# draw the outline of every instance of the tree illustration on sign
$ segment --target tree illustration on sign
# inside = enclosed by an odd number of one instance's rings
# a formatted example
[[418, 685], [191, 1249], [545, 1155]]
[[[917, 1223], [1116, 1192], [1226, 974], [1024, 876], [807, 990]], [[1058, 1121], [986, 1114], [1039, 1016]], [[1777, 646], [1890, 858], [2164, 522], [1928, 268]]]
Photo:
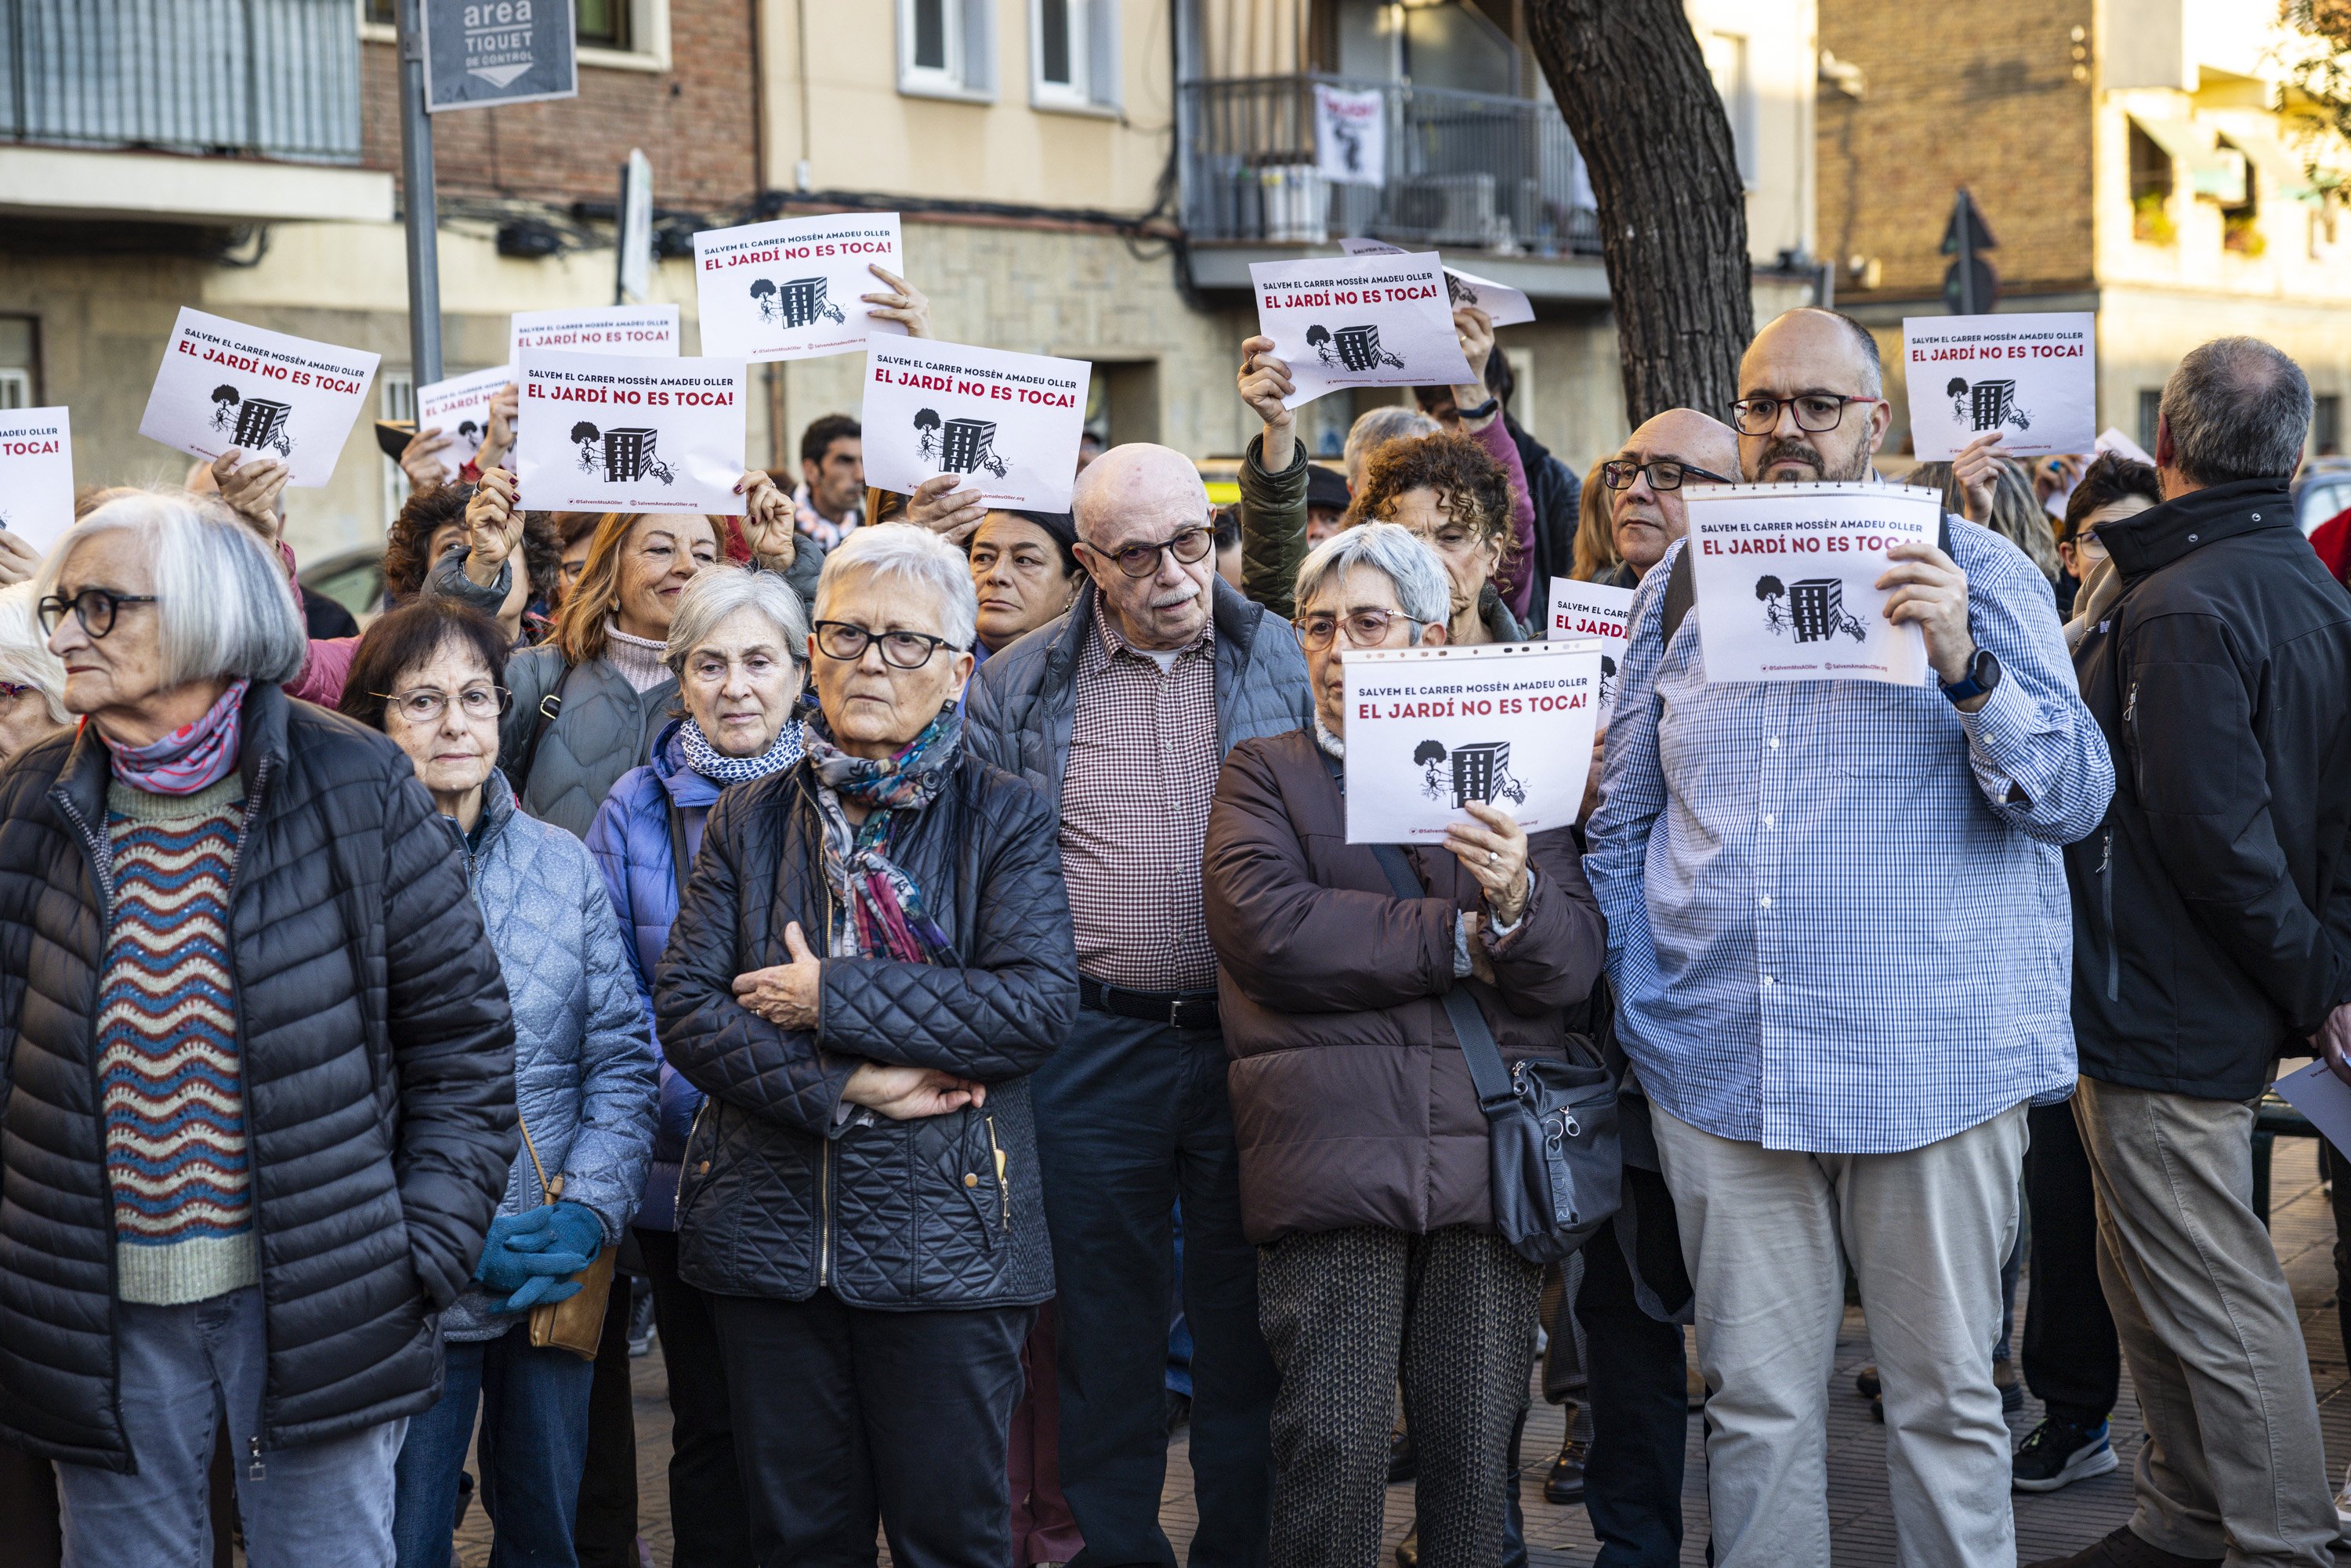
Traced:
[[580, 465], [584, 471], [592, 471], [599, 466], [601, 434], [597, 426], [589, 422], [581, 421], [575, 423], [570, 432], [569, 439], [579, 447], [580, 455]]
[[1786, 592], [1785, 585], [1776, 576], [1765, 575], [1758, 580], [1755, 588], [1756, 598], [1765, 605], [1765, 621], [1767, 629], [1776, 635], [1785, 635], [1787, 623], [1783, 601]]
[[1440, 776], [1439, 769], [1448, 756], [1447, 748], [1433, 738], [1419, 743], [1413, 755], [1414, 763], [1423, 769], [1423, 794], [1431, 800], [1442, 800], [1448, 791], [1449, 784]]
[[913, 424], [918, 433], [918, 453], [926, 461], [935, 457], [938, 447], [938, 433], [944, 424], [941, 416], [933, 409], [926, 407], [918, 410], [914, 416]]
[[1866, 642], [1866, 630], [1857, 619], [1845, 612], [1843, 603], [1844, 582], [1835, 577], [1799, 580], [1791, 588], [1769, 574], [1758, 580], [1755, 596], [1765, 604], [1766, 626], [1775, 634], [1784, 634], [1792, 626], [1798, 643], [1823, 641], [1841, 632], [1858, 643]]
[[778, 288], [774, 282], [766, 278], [756, 278], [749, 284], [748, 293], [757, 305], [762, 321], [771, 321], [775, 319]]
[[1332, 337], [1329, 330], [1319, 323], [1310, 325], [1305, 333], [1305, 341], [1313, 348], [1322, 362], [1326, 365], [1336, 365], [1338, 361], [1332, 347]]
[[234, 423], [241, 399], [237, 388], [225, 383], [215, 387], [210, 395], [216, 408], [210, 425], [216, 430], [226, 430]]

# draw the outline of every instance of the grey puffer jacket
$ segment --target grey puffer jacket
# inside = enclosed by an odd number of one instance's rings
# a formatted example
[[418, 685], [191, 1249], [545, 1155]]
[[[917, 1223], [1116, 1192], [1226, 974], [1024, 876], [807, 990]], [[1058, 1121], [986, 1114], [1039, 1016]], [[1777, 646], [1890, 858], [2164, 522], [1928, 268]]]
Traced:
[[[483, 814], [469, 857], [471, 885], [507, 987], [514, 1019], [516, 1109], [551, 1184], [561, 1175], [561, 1198], [587, 1206], [601, 1219], [607, 1243], [619, 1242], [636, 1204], [653, 1143], [658, 1091], [657, 1064], [620, 930], [601, 875], [580, 840], [520, 811], [503, 776], [493, 771], [485, 787]], [[519, 1320], [490, 1314], [486, 1292], [471, 1283], [441, 1317], [444, 1338], [459, 1343], [496, 1338]], [[497, 1214], [517, 1214], [544, 1201], [528, 1147], [513, 1159]]]
[[[966, 723], [967, 743], [977, 757], [1043, 788], [1058, 814], [1071, 733], [1075, 679], [1085, 641], [1095, 634], [1096, 591], [1089, 580], [1065, 615], [1029, 633], [987, 661], [971, 684]], [[1221, 751], [1228, 751], [1241, 740], [1302, 728], [1311, 721], [1312, 701], [1303, 656], [1290, 625], [1214, 578], [1215, 685]]]

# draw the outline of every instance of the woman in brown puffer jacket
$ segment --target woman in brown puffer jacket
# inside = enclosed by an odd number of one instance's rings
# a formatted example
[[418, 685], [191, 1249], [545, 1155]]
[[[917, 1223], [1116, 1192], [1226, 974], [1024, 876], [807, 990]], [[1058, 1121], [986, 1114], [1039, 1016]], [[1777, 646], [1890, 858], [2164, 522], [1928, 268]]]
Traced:
[[1313, 727], [1238, 744], [1228, 756], [1211, 810], [1204, 859], [1206, 917], [1220, 962], [1219, 998], [1238, 1142], [1243, 1222], [1259, 1249], [1260, 1318], [1283, 1381], [1272, 1416], [1276, 1472], [1271, 1563], [1371, 1568], [1378, 1555], [1395, 1387], [1400, 1380], [1419, 1458], [1418, 1503], [1426, 1568], [1480, 1568], [1500, 1558], [1506, 1452], [1532, 1357], [1540, 1269], [1521, 1260], [1491, 1228], [1486, 1124], [1442, 999], [1454, 984], [1469, 986], [1507, 1061], [1565, 1054], [1564, 1009], [1588, 996], [1604, 960], [1604, 929], [1569, 829], [1526, 835], [1503, 813], [1480, 805], [1441, 844], [1405, 852], [1429, 896], [1397, 899], [1371, 847], [1344, 842], [1343, 651], [1442, 642], [1449, 601], [1443, 565], [1416, 535], [1392, 524], [1370, 524], [1331, 538], [1301, 567], [1296, 603], [1317, 711]]

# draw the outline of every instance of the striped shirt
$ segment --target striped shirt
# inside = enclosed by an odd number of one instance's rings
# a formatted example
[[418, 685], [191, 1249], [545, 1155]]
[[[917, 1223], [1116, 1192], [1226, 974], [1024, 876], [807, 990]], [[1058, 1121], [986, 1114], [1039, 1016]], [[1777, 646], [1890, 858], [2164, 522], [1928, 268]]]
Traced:
[[126, 1302], [166, 1306], [204, 1300], [258, 1281], [257, 1249], [250, 1201], [250, 1167], [230, 963], [227, 895], [244, 815], [242, 778], [233, 771], [220, 782], [184, 796], [158, 796], [114, 781], [107, 797], [114, 903], [99, 988], [96, 1039], [107, 1169], [117, 1232], [118, 1294]]

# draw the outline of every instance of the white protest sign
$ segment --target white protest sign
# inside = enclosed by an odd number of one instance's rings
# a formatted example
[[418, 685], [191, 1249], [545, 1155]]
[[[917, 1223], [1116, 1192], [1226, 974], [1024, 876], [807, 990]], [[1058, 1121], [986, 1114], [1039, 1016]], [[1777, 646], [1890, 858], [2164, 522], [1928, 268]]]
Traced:
[[681, 351], [681, 313], [678, 306], [637, 304], [513, 312], [510, 327], [510, 362], [518, 363], [525, 350], [549, 350], [602, 355], [676, 357]]
[[1384, 95], [1380, 90], [1351, 91], [1319, 83], [1315, 89], [1317, 171], [1331, 183], [1384, 185], [1385, 124]]
[[1275, 354], [1289, 365], [1294, 389], [1284, 406], [1294, 408], [1337, 389], [1357, 386], [1464, 385], [1474, 382], [1453, 325], [1448, 293], [1438, 256], [1432, 252], [1253, 264], [1249, 267], [1259, 308], [1259, 332], [1275, 342]]
[[969, 476], [958, 492], [977, 488], [992, 507], [1061, 512], [1069, 510], [1092, 369], [1085, 361], [912, 339], [869, 344], [862, 425], [866, 481], [878, 488], [909, 494], [925, 480], [950, 472]]
[[44, 553], [74, 523], [74, 494], [68, 410], [65, 406], [0, 411], [0, 527]]
[[415, 390], [416, 428], [420, 433], [435, 429], [455, 440], [437, 455], [445, 474], [444, 483], [454, 482], [478, 450], [490, 424], [489, 406], [497, 392], [517, 379], [513, 365], [503, 365], [430, 383]]
[[1996, 431], [2008, 455], [2089, 453], [2095, 443], [2095, 315], [2081, 312], [1906, 318], [1904, 323], [1906, 369], [1913, 450], [1920, 461], [1948, 461], [1973, 439]]
[[2323, 1059], [2277, 1079], [2275, 1085], [2281, 1096], [2305, 1116], [2338, 1152], [2351, 1151], [2351, 1087], [2335, 1076]]
[[743, 360], [695, 358], [654, 359], [622, 354], [595, 355], [530, 350], [518, 360], [521, 416], [517, 422], [515, 472], [523, 503], [533, 510], [743, 514], [745, 498], [735, 491], [745, 470], [747, 365]]
[[381, 356], [266, 330], [184, 308], [180, 309], [139, 429], [143, 435], [209, 461], [234, 446], [251, 458], [273, 457], [288, 463], [292, 487], [326, 486], [378, 366]]
[[899, 215], [893, 213], [834, 214], [785, 219], [695, 235], [701, 336], [705, 350], [721, 350], [759, 361], [836, 354], [862, 348], [870, 334], [904, 334], [904, 328], [894, 320], [874, 320], [861, 296], [887, 288], [868, 268], [874, 264], [904, 277]]
[[[1470, 305], [1485, 310], [1495, 328], [1531, 322], [1537, 319], [1529, 297], [1521, 290], [1467, 273], [1449, 266], [1444, 267], [1450, 305]], [[1345, 237], [1337, 241], [1343, 252], [1349, 256], [1408, 254], [1400, 247], [1380, 240], [1360, 237]]]
[[1936, 543], [1941, 525], [1941, 498], [1936, 490], [1863, 483], [1684, 486], [1696, 600], [1707, 681], [1710, 683], [1845, 679], [1917, 686], [1927, 672], [1923, 637], [1915, 622], [1889, 623], [1881, 612], [1887, 594], [1873, 586], [1889, 567], [1888, 551], [1900, 543]]
[[1347, 841], [1351, 843], [1436, 842], [1452, 824], [1473, 821], [1462, 807], [1472, 800], [1504, 808], [1529, 833], [1572, 824], [1581, 808], [1597, 715], [1602, 643], [1587, 639], [1568, 642], [1344, 652]]
[[1613, 709], [1616, 680], [1629, 633], [1629, 625], [1635, 590], [1555, 576], [1550, 581], [1549, 599], [1551, 617], [1549, 634], [1552, 639], [1598, 638], [1602, 644], [1600, 711], [1604, 717]]
[[2108, 427], [2096, 437], [2094, 449], [2098, 454], [2112, 452], [2151, 467], [2156, 465], [2154, 457], [2117, 427]]

